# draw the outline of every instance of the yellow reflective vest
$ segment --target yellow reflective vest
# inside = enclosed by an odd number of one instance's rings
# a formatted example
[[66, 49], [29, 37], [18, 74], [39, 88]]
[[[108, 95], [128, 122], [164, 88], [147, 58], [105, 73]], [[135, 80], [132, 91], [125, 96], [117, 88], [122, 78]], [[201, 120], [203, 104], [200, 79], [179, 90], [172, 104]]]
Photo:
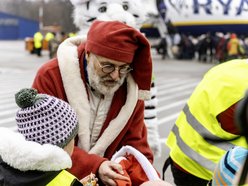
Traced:
[[70, 37], [72, 37], [76, 36], [76, 33], [71, 32], [67, 35]]
[[68, 171], [64, 170], [60, 172], [52, 181], [47, 184], [47, 186], [72, 186], [73, 184], [77, 179], [74, 175], [70, 174]]
[[41, 32], [36, 32], [34, 35], [34, 47], [37, 48], [41, 48], [42, 46], [43, 34], [42, 36]]
[[48, 42], [52, 39], [56, 38], [55, 37], [53, 33], [49, 32], [45, 35], [45, 40]]
[[234, 39], [230, 39], [229, 43], [228, 41], [228, 47], [229, 45], [228, 50], [228, 55], [239, 55], [239, 44], [240, 46], [239, 41], [237, 38], [232, 38]]
[[223, 143], [217, 143], [204, 139], [205, 136], [211, 139], [221, 139], [230, 140], [238, 136], [236, 136], [223, 130], [217, 120], [217, 115], [224, 111], [231, 106], [243, 98], [245, 92], [248, 88], [248, 63], [246, 59], [244, 60], [235, 60], [218, 65], [207, 72], [202, 80], [196, 88], [184, 108], [179, 115], [174, 126], [169, 135], [166, 143], [170, 150], [170, 156], [174, 162], [190, 173], [205, 180], [209, 180], [212, 178], [213, 172], [219, 160], [226, 152], [230, 148], [235, 145], [246, 147], [246, 142], [243, 137]]

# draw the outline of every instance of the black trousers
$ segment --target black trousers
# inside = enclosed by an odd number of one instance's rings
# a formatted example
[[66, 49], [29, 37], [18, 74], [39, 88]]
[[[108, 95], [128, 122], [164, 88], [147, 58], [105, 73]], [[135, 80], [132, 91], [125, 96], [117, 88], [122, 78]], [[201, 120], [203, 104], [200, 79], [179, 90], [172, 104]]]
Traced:
[[171, 164], [171, 169], [174, 179], [174, 183], [178, 186], [207, 186], [207, 185], [209, 182], [209, 180], [205, 180], [195, 176], [189, 173], [187, 173], [183, 171], [178, 168], [172, 163]]
[[36, 55], [40, 57], [41, 55], [42, 48], [35, 48], [35, 53], [38, 54]]

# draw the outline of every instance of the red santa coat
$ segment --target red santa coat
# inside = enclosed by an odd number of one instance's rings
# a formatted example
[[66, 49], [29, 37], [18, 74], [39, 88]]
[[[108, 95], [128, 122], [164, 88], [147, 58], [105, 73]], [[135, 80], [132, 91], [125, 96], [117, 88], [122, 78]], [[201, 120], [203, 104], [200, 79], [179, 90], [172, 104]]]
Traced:
[[70, 103], [77, 113], [79, 120], [79, 131], [78, 136], [79, 142], [75, 148], [72, 157], [73, 164], [70, 172], [72, 173], [80, 179], [88, 175], [92, 172], [96, 174], [101, 163], [107, 159], [111, 159], [112, 155], [123, 146], [128, 145], [132, 146], [138, 150], [147, 157], [150, 162], [153, 162], [153, 154], [147, 142], [147, 132], [144, 120], [144, 101], [139, 99], [138, 87], [130, 74], [127, 78], [127, 82], [122, 85], [116, 92], [113, 98], [109, 112], [101, 130], [101, 132], [97, 142], [93, 148], [89, 149], [89, 139], [90, 132], [89, 130], [90, 112], [86, 81], [83, 62], [84, 56], [84, 44], [79, 44], [86, 40], [83, 38], [71, 38], [63, 43], [60, 47], [58, 53], [58, 59], [54, 59], [44, 64], [37, 73], [33, 84], [33, 88], [37, 89], [39, 93], [44, 93], [55, 96]]

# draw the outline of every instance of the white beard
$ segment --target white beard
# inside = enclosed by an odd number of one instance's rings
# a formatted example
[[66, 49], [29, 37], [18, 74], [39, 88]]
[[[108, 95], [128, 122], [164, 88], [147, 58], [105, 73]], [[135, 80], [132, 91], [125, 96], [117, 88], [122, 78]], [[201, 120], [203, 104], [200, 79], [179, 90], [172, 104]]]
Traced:
[[110, 86], [105, 85], [105, 82], [108, 80], [112, 80], [112, 78], [108, 75], [101, 77], [97, 74], [95, 70], [92, 62], [90, 62], [89, 64], [88, 62], [87, 68], [89, 83], [91, 87], [100, 93], [104, 95], [113, 95], [119, 88], [123, 83], [127, 75], [122, 75], [119, 80], [116, 81], [114, 85]]

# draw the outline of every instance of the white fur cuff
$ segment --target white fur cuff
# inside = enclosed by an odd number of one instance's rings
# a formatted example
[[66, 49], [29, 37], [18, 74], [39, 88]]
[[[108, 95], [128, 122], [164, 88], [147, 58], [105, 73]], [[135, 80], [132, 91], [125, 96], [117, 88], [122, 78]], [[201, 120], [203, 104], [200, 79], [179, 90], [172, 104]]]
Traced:
[[138, 99], [144, 100], [148, 100], [152, 98], [151, 97], [150, 91], [146, 90], [139, 90], [138, 93]]

